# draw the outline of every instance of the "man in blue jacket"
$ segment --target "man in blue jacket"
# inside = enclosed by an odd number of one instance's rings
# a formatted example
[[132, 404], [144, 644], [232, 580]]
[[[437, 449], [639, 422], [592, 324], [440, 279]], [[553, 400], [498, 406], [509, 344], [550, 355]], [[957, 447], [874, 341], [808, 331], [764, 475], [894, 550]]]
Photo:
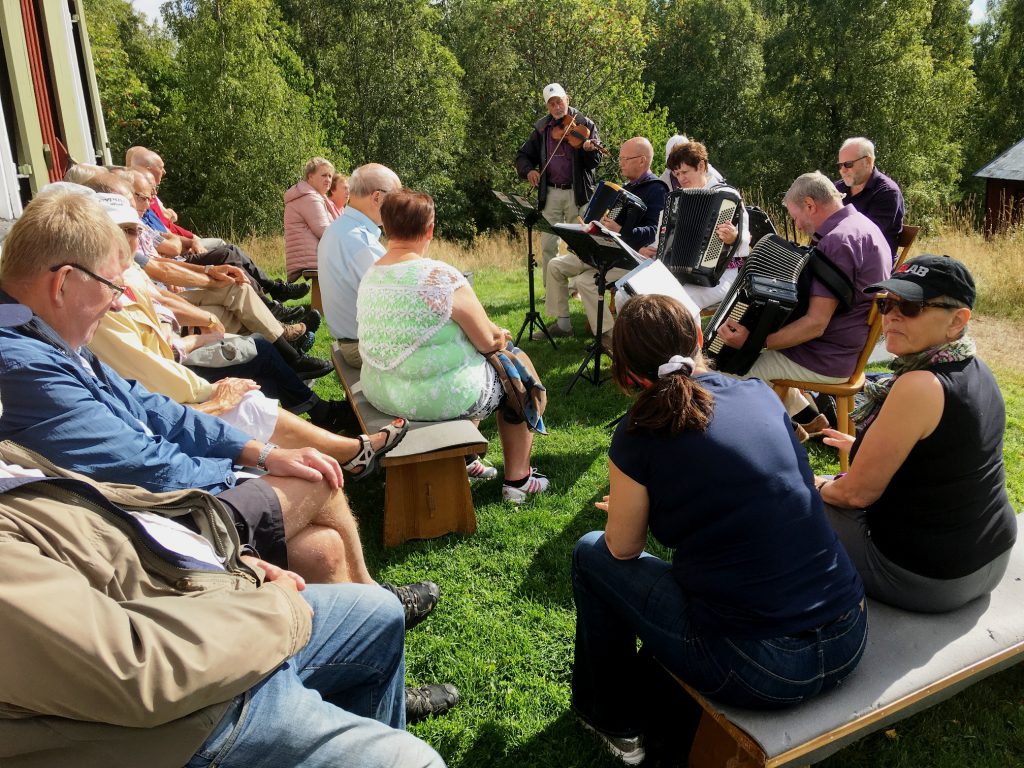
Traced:
[[[656, 240], [659, 218], [665, 206], [668, 189], [664, 182], [651, 172], [653, 149], [649, 140], [643, 137], [634, 137], [623, 143], [619, 153], [620, 172], [627, 182], [623, 187], [642, 200], [647, 209], [640, 215], [629, 217], [623, 222], [617, 222], [606, 216], [600, 222], [606, 229], [618, 233], [626, 244], [637, 251]], [[548, 265], [545, 312], [557, 320], [550, 328], [552, 336], [572, 336], [573, 332], [569, 319], [569, 280], [576, 277], [575, 283], [592, 329], [596, 329], [598, 294], [595, 278], [596, 271], [573, 254], [555, 257]], [[605, 346], [610, 349], [611, 331], [614, 322], [607, 304], [604, 308], [602, 327]], [[625, 275], [627, 271], [622, 269], [611, 269], [606, 276], [609, 283]]]
[[[255, 440], [221, 420], [186, 407], [124, 379], [96, 359], [86, 347], [106, 311], [118, 311], [125, 288], [121, 277], [132, 256], [126, 238], [98, 203], [83, 195], [60, 192], [33, 200], [4, 241], [0, 273], [0, 303], [20, 303], [32, 309], [33, 318], [20, 326], [0, 329], [0, 391], [5, 406], [0, 422], [0, 439], [11, 439], [63, 467], [102, 481], [136, 485], [157, 492], [196, 488], [216, 494], [232, 513], [242, 541], [256, 549], [263, 559], [298, 572], [312, 582], [375, 583], [367, 570], [355, 521], [342, 490], [342, 474], [338, 461], [312, 448], [288, 449]], [[407, 618], [412, 624], [426, 616], [437, 601], [437, 585], [424, 583], [391, 589], [405, 605]], [[258, 478], [240, 468], [255, 468], [267, 474]]]

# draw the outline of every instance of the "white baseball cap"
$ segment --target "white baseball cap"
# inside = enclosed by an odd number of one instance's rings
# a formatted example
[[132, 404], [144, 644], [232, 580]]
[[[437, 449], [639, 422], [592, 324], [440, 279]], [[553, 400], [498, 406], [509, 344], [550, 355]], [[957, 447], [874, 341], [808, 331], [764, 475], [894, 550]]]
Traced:
[[118, 194], [108, 193], [96, 193], [96, 199], [106, 211], [109, 216], [117, 225], [128, 224], [140, 224], [140, 219], [136, 210], [124, 196]]
[[567, 95], [563, 87], [558, 83], [550, 83], [543, 90], [544, 103], [547, 103], [551, 98], [556, 97], [567, 99]]

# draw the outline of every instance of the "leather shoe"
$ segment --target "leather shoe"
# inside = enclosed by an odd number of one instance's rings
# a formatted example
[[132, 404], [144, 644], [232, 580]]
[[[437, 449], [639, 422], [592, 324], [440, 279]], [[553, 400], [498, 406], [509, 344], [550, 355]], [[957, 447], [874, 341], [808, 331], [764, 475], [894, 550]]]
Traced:
[[334, 371], [333, 364], [329, 361], [307, 355], [304, 355], [290, 365], [299, 377], [304, 380], [308, 380], [322, 377]]
[[316, 309], [310, 308], [305, 313], [302, 318], [301, 322], [306, 326], [306, 330], [315, 334], [321, 325], [322, 321], [322, 316]]
[[415, 723], [432, 716], [438, 716], [444, 714], [459, 703], [460, 697], [458, 690], [454, 685], [446, 683], [415, 687], [405, 687], [406, 723]]
[[281, 281], [275, 281], [266, 291], [271, 297], [278, 301], [284, 301], [301, 298], [307, 295], [310, 291], [310, 287], [309, 283], [288, 283]]
[[819, 437], [822, 435], [823, 431], [831, 426], [827, 417], [823, 414], [819, 413], [814, 419], [806, 423], [798, 423], [798, 426], [802, 428], [806, 434], [808, 439]]
[[389, 583], [381, 583], [380, 586], [395, 595], [403, 605], [406, 630], [413, 628], [425, 619], [435, 607], [439, 598], [439, 587], [431, 581], [422, 581], [400, 586]]
[[276, 302], [270, 305], [271, 312], [276, 319], [283, 324], [289, 324], [300, 320], [305, 313], [305, 308], [301, 306], [287, 306]]
[[[573, 329], [563, 330], [557, 323], [553, 323], [547, 326], [548, 332], [552, 338], [569, 338], [574, 336]], [[547, 338], [542, 330], [536, 330], [531, 335], [531, 339], [535, 341], [543, 341]]]

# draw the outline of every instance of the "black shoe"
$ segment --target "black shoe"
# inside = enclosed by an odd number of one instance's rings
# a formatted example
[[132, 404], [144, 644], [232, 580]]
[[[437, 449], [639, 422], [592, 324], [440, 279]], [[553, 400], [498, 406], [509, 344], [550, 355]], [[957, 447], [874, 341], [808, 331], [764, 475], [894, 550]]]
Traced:
[[315, 342], [315, 334], [307, 330], [307, 331], [293, 341], [292, 344], [300, 355], [305, 355], [313, 346]]
[[431, 581], [422, 581], [398, 587], [389, 583], [381, 583], [381, 587], [396, 595], [402, 604], [405, 612], [405, 626], [407, 630], [413, 628], [427, 617], [437, 604], [439, 597], [439, 587]]
[[333, 372], [333, 364], [329, 361], [307, 355], [304, 355], [296, 361], [290, 364], [292, 368], [299, 377], [304, 380], [319, 378]]
[[421, 721], [429, 717], [442, 715], [458, 704], [460, 700], [459, 692], [451, 683], [429, 685], [420, 687], [405, 687], [406, 721], [409, 724]]
[[305, 306], [287, 306], [276, 302], [270, 306], [271, 312], [276, 319], [283, 324], [288, 324], [299, 321], [306, 312]]
[[321, 325], [322, 321], [322, 315], [315, 309], [310, 308], [305, 313], [301, 321], [306, 326], [306, 330], [315, 334]]
[[320, 401], [322, 402], [309, 411], [310, 421], [317, 426], [333, 433], [345, 432], [351, 435], [358, 435], [361, 431], [361, 427], [349, 401]]
[[299, 283], [288, 283], [281, 281], [276, 281], [265, 291], [274, 299], [281, 302], [301, 298], [307, 295], [310, 290], [310, 286], [307, 282]]
[[831, 395], [820, 393], [814, 393], [812, 397], [819, 412], [825, 416], [831, 428], [836, 428], [838, 421], [837, 406], [835, 398]]

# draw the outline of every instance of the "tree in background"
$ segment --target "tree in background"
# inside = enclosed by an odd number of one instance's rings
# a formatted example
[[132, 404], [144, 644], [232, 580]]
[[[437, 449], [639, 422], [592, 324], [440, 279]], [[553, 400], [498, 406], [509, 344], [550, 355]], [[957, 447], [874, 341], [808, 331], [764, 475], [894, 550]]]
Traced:
[[461, 207], [455, 188], [457, 157], [463, 146], [467, 107], [459, 86], [463, 73], [451, 52], [443, 44], [437, 31], [441, 15], [429, 0], [365, 0], [352, 2], [324, 0], [292, 0], [284, 5], [287, 18], [296, 26], [301, 44], [297, 47], [317, 83], [330, 89], [336, 117], [327, 124], [332, 144], [347, 146], [353, 165], [380, 161], [395, 170], [406, 184], [429, 192], [437, 198], [439, 231], [449, 235], [459, 232]]
[[724, 172], [732, 183], [747, 187], [758, 184], [761, 175], [760, 158], [766, 148], [760, 141], [764, 79], [763, 48], [767, 24], [755, 11], [750, 0], [680, 0], [672, 3], [658, 4], [653, 16], [655, 32], [648, 50], [646, 76], [657, 85], [658, 100], [667, 107], [670, 120], [685, 134], [706, 144], [715, 167]]
[[145, 144], [151, 140], [153, 126], [166, 102], [167, 82], [174, 64], [172, 40], [160, 27], [147, 24], [126, 0], [86, 0], [85, 6], [95, 70], [102, 97], [104, 118], [114, 162], [122, 162], [125, 149], [134, 144]]
[[176, 0], [164, 6], [164, 18], [177, 43], [174, 83], [165, 110], [154, 129], [154, 148], [161, 152], [170, 170], [163, 193], [197, 231], [238, 234], [280, 232], [282, 224], [284, 190], [301, 177], [302, 165], [312, 154], [325, 153], [325, 138], [309, 95], [313, 81], [291, 46], [290, 34], [273, 0]]
[[643, 81], [643, 55], [648, 37], [647, 4], [642, 0], [580, 1], [567, 3], [551, 0], [445, 0], [441, 4], [444, 22], [441, 28], [444, 42], [455, 54], [465, 73], [461, 84], [470, 110], [466, 139], [459, 158], [457, 180], [475, 228], [487, 229], [504, 220], [490, 192], [491, 188], [530, 190], [514, 172], [513, 159], [518, 148], [528, 137], [535, 121], [546, 112], [541, 93], [547, 83], [559, 81], [569, 93], [570, 103], [596, 122], [602, 141], [614, 153], [598, 169], [599, 177], [616, 178], [615, 150], [622, 141], [635, 135], [646, 135], [658, 146], [671, 132], [664, 109], [653, 103], [653, 87]]
[[966, 178], [1024, 137], [1024, 36], [1024, 0], [989, 0], [987, 18], [979, 30], [975, 64], [978, 80], [977, 118], [972, 136], [972, 146], [964, 172]]
[[[869, 136], [877, 145], [879, 166], [900, 183], [915, 221], [920, 221], [956, 195], [956, 170], [962, 162], [958, 133], [973, 96], [973, 79], [966, 66], [967, 51], [959, 43], [969, 18], [953, 11], [967, 1], [906, 0], [898, 5], [884, 0], [839, 0], [825, 5], [807, 0], [767, 0], [765, 6], [773, 25], [766, 42], [765, 121], [763, 135], [766, 146], [760, 158], [764, 172], [764, 186], [770, 197], [781, 193], [796, 175], [819, 167], [835, 177], [835, 157], [842, 139], [856, 135]], [[932, 44], [943, 37], [943, 49], [933, 53]], [[936, 54], [955, 58], [938, 62]]]

